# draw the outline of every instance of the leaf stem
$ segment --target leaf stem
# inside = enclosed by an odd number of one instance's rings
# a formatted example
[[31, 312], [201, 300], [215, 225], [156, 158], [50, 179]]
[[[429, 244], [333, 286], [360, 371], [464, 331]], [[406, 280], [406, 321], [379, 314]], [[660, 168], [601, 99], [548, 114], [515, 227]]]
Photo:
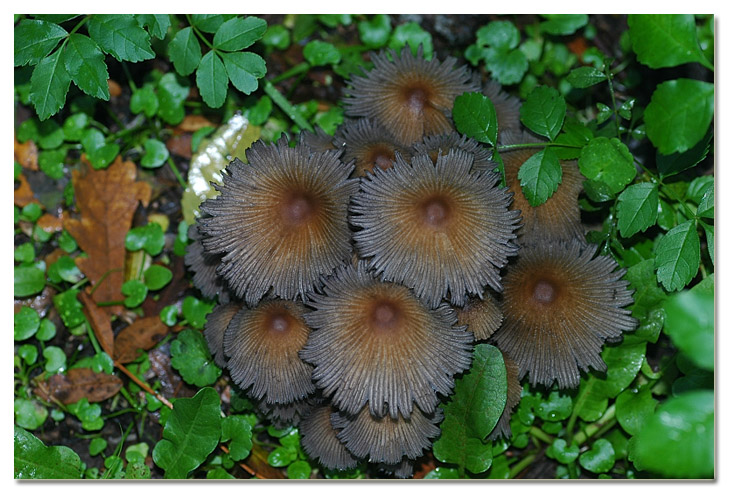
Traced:
[[574, 436], [573, 441], [579, 446], [600, 432], [605, 432], [604, 429], [609, 423], [612, 427], [616, 420], [615, 417], [616, 408], [615, 403], [609, 407], [600, 419], [586, 426], [585, 430], [579, 432]]
[[89, 293], [90, 297], [92, 295], [99, 286], [110, 274], [116, 272], [121, 271], [124, 269], [122, 268], [116, 268], [108, 271], [103, 274], [96, 284], [93, 285]]
[[533, 453], [525, 457], [517, 463], [510, 469], [509, 476], [510, 479], [514, 479], [518, 475], [527, 467], [537, 458], [537, 454]]
[[615, 91], [613, 85], [613, 75], [610, 69], [610, 62], [606, 64], [604, 72], [606, 74], [609, 90], [610, 95], [612, 103], [612, 110], [614, 115], [614, 119], [616, 128], [616, 135], [619, 140], [621, 139], [621, 134], [618, 110], [615, 95]]
[[538, 143], [526, 143], [496, 146], [495, 151], [502, 152], [522, 149], [535, 148], [553, 147], [568, 148], [579, 149], [583, 148], [583, 146], [564, 143], [546, 142], [542, 142]]
[[269, 80], [266, 80], [263, 86], [264, 92], [271, 98], [273, 102], [277, 104], [285, 114], [297, 124], [300, 128], [313, 132], [313, 128], [311, 126], [294, 107], [274, 86]]
[[294, 76], [302, 73], [306, 73], [311, 67], [309, 63], [305, 62], [302, 62], [297, 65], [291, 68], [270, 80], [272, 84], [276, 84], [282, 81], [290, 78]]
[[532, 426], [529, 434], [547, 444], [552, 444], [554, 440], [552, 436], [544, 432], [540, 429], [534, 426]]
[[183, 190], [186, 189], [187, 185], [178, 169], [174, 163], [175, 162], [171, 159], [173, 158], [169, 156], [168, 155], [167, 162], [178, 181], [183, 189]]
[[208, 40], [204, 35], [194, 24], [191, 19], [191, 18], [190, 14], [185, 14], [187, 20], [189, 24], [192, 28], [195, 33], [211, 50], [215, 51], [214, 47]]

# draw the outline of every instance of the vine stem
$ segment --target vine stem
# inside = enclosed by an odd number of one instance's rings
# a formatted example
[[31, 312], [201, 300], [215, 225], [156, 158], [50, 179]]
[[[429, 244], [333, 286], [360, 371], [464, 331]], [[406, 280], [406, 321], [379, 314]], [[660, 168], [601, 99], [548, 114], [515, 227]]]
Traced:
[[510, 479], [513, 479], [519, 474], [527, 467], [537, 458], [537, 454], [534, 453], [527, 456], [517, 463], [510, 469], [509, 476]]

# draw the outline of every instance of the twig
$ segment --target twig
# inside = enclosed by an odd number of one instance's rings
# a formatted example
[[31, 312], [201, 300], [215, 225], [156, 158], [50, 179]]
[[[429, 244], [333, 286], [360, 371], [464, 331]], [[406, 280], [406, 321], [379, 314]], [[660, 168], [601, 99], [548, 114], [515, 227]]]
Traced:
[[124, 373], [131, 379], [139, 386], [147, 392], [154, 396], [161, 402], [169, 408], [173, 410], [173, 404], [164, 397], [159, 394], [142, 381], [135, 375], [120, 363], [115, 361], [114, 364], [118, 369]]
[[[256, 477], [260, 479], [268, 479], [259, 474], [253, 469], [244, 463], [240, 461], [239, 465], [248, 473], [252, 476]], [[220, 448], [227, 454], [229, 454], [229, 450], [225, 445], [221, 445]]]

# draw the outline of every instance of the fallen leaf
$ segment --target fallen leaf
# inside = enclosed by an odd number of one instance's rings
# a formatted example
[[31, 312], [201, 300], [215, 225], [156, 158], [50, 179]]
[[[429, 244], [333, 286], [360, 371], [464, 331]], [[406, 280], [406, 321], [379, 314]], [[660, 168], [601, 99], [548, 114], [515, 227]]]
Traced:
[[169, 354], [159, 349], [151, 349], [148, 354], [150, 365], [150, 369], [157, 378], [161, 386], [161, 393], [166, 397], [176, 397], [180, 396], [177, 392], [183, 391], [182, 396], [191, 397], [198, 391], [186, 387], [179, 374], [173, 370], [170, 364], [170, 358]]
[[14, 137], [14, 159], [24, 168], [31, 170], [38, 170], [38, 149], [36, 144], [31, 139], [22, 144], [20, 143]]
[[179, 135], [173, 136], [166, 141], [165, 144], [168, 149], [171, 153], [189, 160], [192, 156], [191, 140], [192, 140], [191, 134], [186, 133]]
[[246, 460], [246, 464], [254, 470], [257, 474], [266, 479], [285, 479], [286, 477], [283, 472], [283, 470], [275, 468], [269, 465], [268, 460], [268, 456], [269, 452], [257, 444], [254, 444], [252, 448], [250, 456]]
[[117, 97], [121, 95], [122, 94], [122, 90], [120, 85], [115, 81], [111, 79], [110, 79], [106, 82], [108, 82], [108, 86], [110, 95], [110, 97]]
[[23, 174], [19, 174], [18, 181], [20, 183], [19, 187], [14, 190], [14, 204], [19, 207], [23, 207], [29, 204], [34, 202], [38, 202], [35, 198], [34, 194], [27, 180]]
[[60, 248], [56, 248], [44, 258], [47, 267], [48, 267], [57, 261], [62, 256], [68, 254]]
[[63, 218], [54, 216], [48, 213], [45, 213], [37, 220], [36, 225], [43, 230], [48, 233], [60, 232], [63, 228]]
[[109, 356], [113, 356], [115, 348], [114, 336], [109, 315], [103, 308], [99, 307], [89, 294], [85, 291], [80, 291], [77, 297], [79, 298], [83, 306], [83, 312], [90, 324], [94, 333], [102, 348]]
[[[137, 167], [132, 161], [123, 161], [119, 155], [107, 169], [95, 170], [87, 167], [85, 174], [74, 169], [72, 176], [77, 206], [81, 215], [80, 219], [65, 218], [63, 222], [65, 228], [77, 242], [80, 248], [88, 257], [75, 259], [77, 265], [95, 287], [92, 298], [95, 302], [112, 301], [120, 301], [125, 298], [121, 293], [121, 286], [124, 281], [125, 239], [131, 225], [134, 213], [139, 201], [146, 207], [150, 199], [151, 191], [149, 184], [136, 180]], [[105, 307], [106, 313], [119, 313], [124, 308], [119, 305]]]
[[414, 473], [413, 479], [422, 479], [437, 466], [433, 457], [429, 452], [423, 459], [420, 464], [416, 460], [416, 466], [417, 468]]
[[123, 384], [122, 380], [114, 375], [103, 373], [97, 373], [88, 368], [74, 368], [69, 370], [64, 374], [57, 374], [53, 375], [43, 382], [39, 383], [38, 387], [34, 389], [34, 393], [46, 401], [55, 399], [65, 404], [75, 403], [85, 397], [91, 402], [100, 402], [114, 396], [121, 388]]
[[137, 349], [149, 350], [162, 340], [168, 332], [168, 327], [160, 320], [159, 316], [152, 316], [138, 319], [131, 325], [123, 329], [116, 337], [114, 344], [114, 352], [113, 357], [116, 362], [127, 363], [132, 361], [137, 358]]
[[199, 115], [187, 115], [180, 124], [177, 125], [174, 129], [175, 131], [184, 132], [188, 132], [192, 133], [204, 127], [208, 126], [212, 127], [216, 127], [216, 124], [215, 124], [203, 116]]

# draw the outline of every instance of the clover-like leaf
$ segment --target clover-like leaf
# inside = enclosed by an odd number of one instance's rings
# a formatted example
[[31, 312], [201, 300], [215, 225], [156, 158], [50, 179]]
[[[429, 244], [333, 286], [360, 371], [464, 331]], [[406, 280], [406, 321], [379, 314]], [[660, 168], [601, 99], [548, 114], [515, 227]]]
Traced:
[[219, 55], [213, 51], [210, 51], [202, 57], [196, 73], [196, 84], [205, 103], [212, 108], [217, 108], [223, 105], [227, 94], [228, 80], [228, 75], [226, 71], [225, 66]]
[[169, 157], [169, 151], [164, 143], [156, 139], [146, 139], [144, 145], [145, 153], [140, 161], [141, 165], [146, 168], [157, 168], [163, 165]]
[[262, 78], [266, 73], [266, 64], [263, 58], [254, 53], [248, 52], [236, 52], [234, 53], [222, 53], [221, 57], [230, 80], [234, 87], [245, 94], [250, 94], [258, 88], [258, 79]]
[[369, 20], [364, 20], [358, 23], [358, 30], [361, 42], [369, 48], [374, 49], [384, 46], [387, 42], [392, 30], [390, 17], [386, 14], [376, 14]]
[[230, 51], [236, 51], [245, 49], [261, 38], [266, 31], [267, 25], [265, 20], [253, 16], [249, 16], [244, 18], [239, 17], [235, 17], [224, 22], [215, 33], [213, 40], [213, 46], [219, 50]]
[[71, 78], [63, 63], [62, 50], [58, 50], [40, 61], [33, 70], [30, 81], [30, 100], [33, 105], [40, 120], [45, 120], [63, 107], [70, 84]]
[[202, 56], [201, 47], [192, 27], [188, 26], [178, 31], [168, 45], [168, 55], [178, 73], [184, 76], [191, 74], [199, 66]]
[[109, 77], [106, 64], [104, 60], [104, 55], [95, 42], [90, 37], [75, 33], [70, 35], [67, 41], [63, 59], [65, 67], [74, 83], [83, 91], [90, 96], [104, 100], [110, 100], [109, 87], [107, 81]]
[[551, 445], [546, 451], [547, 456], [554, 459], [563, 464], [569, 464], [577, 459], [580, 451], [579, 447], [573, 443], [568, 447], [566, 440], [561, 438], [556, 438]]
[[14, 28], [14, 66], [32, 65], [36, 64], [45, 57], [55, 48], [59, 41], [68, 35], [67, 31], [55, 23], [37, 19], [33, 20], [27, 19], [22, 19]]

